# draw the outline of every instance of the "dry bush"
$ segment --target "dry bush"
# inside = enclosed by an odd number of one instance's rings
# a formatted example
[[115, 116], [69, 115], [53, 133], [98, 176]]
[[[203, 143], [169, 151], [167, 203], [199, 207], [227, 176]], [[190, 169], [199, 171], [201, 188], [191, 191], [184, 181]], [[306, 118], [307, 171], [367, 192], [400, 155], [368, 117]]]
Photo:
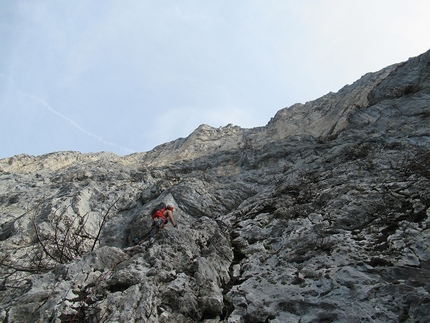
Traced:
[[113, 202], [104, 214], [100, 214], [96, 223], [89, 224], [90, 213], [81, 216], [68, 213], [70, 206], [57, 210], [51, 210], [47, 216], [43, 203], [44, 199], [42, 198], [28, 208], [27, 214], [29, 215], [32, 227], [31, 235], [35, 238], [28, 246], [10, 247], [9, 249], [3, 248], [0, 252], [0, 290], [13, 289], [21, 289], [28, 285], [28, 277], [34, 274], [46, 272], [53, 269], [59, 264], [65, 264], [76, 258], [81, 257], [96, 248], [101, 233], [106, 223], [111, 216], [111, 209], [114, 208], [119, 199]]

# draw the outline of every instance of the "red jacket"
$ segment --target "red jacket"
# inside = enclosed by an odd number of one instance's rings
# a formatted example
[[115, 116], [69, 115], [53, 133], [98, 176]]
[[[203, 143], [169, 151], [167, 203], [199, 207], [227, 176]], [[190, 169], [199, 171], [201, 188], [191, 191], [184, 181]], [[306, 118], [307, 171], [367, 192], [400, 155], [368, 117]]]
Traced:
[[155, 220], [157, 218], [162, 218], [165, 223], [167, 222], [167, 219], [165, 215], [164, 214], [164, 213], [166, 209], [162, 209], [157, 211], [153, 214], [152, 215], [152, 219]]

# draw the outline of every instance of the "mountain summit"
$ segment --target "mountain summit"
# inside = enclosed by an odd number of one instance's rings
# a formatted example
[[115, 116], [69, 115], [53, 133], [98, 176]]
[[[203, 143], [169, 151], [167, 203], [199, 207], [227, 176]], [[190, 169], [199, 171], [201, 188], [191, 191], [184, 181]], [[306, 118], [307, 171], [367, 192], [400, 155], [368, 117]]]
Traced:
[[[76, 152], [57, 152], [40, 156], [19, 155], [0, 160], [0, 322], [231, 322], [429, 322], [430, 318], [430, 52], [366, 75], [335, 93], [330, 93], [316, 100], [282, 109], [263, 127], [247, 129], [232, 125], [216, 128], [203, 124], [187, 137], [163, 144], [150, 151], [121, 157], [106, 152], [87, 154]], [[139, 244], [133, 245], [134, 237], [142, 237], [151, 228], [150, 210], [160, 202], [174, 205], [177, 228], [169, 224], [159, 232], [153, 244], [141, 239]]]

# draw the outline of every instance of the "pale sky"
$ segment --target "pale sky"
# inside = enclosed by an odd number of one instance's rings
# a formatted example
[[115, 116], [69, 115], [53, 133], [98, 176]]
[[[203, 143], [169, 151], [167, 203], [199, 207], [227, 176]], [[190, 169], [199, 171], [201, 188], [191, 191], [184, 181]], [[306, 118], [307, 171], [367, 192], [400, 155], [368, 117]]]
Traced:
[[232, 1], [216, 0], [175, 1], [165, 0], [104, 0], [84, 1], [0, 0], [0, 159], [22, 153], [38, 155], [57, 151], [74, 150], [82, 153], [108, 151], [121, 155], [150, 150], [160, 144], [188, 135], [201, 124], [219, 127], [230, 123], [246, 128], [263, 126], [282, 108], [312, 100], [352, 83], [363, 75], [418, 55], [430, 49], [430, 0], [239, 0]]

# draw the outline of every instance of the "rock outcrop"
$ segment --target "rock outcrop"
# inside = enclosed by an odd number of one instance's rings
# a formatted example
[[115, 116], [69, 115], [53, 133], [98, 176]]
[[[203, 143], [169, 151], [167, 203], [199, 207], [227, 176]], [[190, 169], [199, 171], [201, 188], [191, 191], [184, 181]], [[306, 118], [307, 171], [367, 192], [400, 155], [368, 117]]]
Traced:
[[[319, 99], [280, 110], [265, 127], [246, 129], [230, 125], [217, 129], [203, 124], [189, 136], [159, 146], [151, 151], [120, 157], [110, 153], [58, 152], [40, 156], [19, 155], [0, 160], [0, 284], [0, 322], [255, 322], [429, 322], [430, 315], [430, 51], [420, 56], [364, 76], [354, 83]], [[142, 236], [151, 226], [149, 212], [160, 200], [174, 205], [178, 229], [168, 224], [152, 245], [146, 241], [130, 249], [134, 237]]]

